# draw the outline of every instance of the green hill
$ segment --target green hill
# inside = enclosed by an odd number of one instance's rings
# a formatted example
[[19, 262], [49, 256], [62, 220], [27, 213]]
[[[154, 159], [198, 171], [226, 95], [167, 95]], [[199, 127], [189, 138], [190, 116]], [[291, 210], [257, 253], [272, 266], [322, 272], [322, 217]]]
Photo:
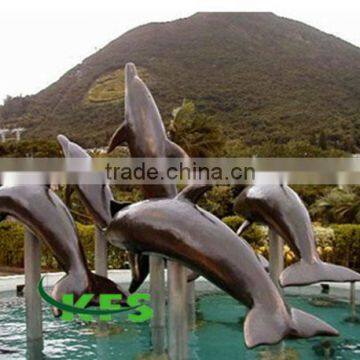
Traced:
[[56, 82], [36, 95], [23, 98], [9, 99], [1, 110], [1, 116], [6, 124], [15, 124], [27, 127], [26, 137], [50, 138], [61, 132], [86, 146], [103, 145], [123, 117], [123, 68], [126, 62], [133, 61], [140, 69], [158, 104], [165, 121], [169, 121], [172, 109], [180, 105], [183, 98], [194, 100], [198, 111], [211, 115], [222, 125], [228, 139], [241, 139], [249, 146], [268, 142], [285, 143], [292, 139], [305, 140], [315, 145], [320, 139], [335, 147], [356, 152], [360, 144], [360, 49], [342, 40], [299, 22], [280, 17], [270, 13], [198, 13], [188, 18], [164, 23], [151, 23], [134, 29], [122, 35], [69, 71]]

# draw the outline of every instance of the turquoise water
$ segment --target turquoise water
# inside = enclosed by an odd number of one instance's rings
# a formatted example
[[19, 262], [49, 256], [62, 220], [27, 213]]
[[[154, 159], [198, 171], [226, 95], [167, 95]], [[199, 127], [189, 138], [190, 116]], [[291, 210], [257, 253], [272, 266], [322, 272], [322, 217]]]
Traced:
[[[336, 338], [322, 338], [287, 340], [280, 344], [271, 347], [263, 346], [250, 351], [246, 349], [243, 341], [242, 324], [246, 309], [228, 296], [220, 294], [200, 296], [197, 305], [198, 319], [196, 329], [190, 333], [190, 347], [191, 359], [257, 359], [262, 360], [279, 359], [283, 360], [310, 359], [360, 359], [360, 325], [344, 321], [349, 316], [349, 306], [343, 303], [304, 297], [288, 297], [289, 304], [309, 312], [325, 320], [340, 331], [341, 336]], [[115, 320], [110, 323], [100, 326], [95, 323], [85, 323], [78, 321], [69, 323], [52, 317], [49, 307], [44, 304], [44, 342], [43, 359], [138, 359], [155, 359], [149, 352], [150, 347], [148, 323], [142, 324], [130, 323], [126, 321], [126, 315], [117, 316]], [[24, 299], [2, 295], [0, 301], [0, 359], [23, 359], [26, 355]], [[32, 358], [39, 359], [40, 355], [35, 353]], [[1, 355], [4, 350], [8, 352]]]

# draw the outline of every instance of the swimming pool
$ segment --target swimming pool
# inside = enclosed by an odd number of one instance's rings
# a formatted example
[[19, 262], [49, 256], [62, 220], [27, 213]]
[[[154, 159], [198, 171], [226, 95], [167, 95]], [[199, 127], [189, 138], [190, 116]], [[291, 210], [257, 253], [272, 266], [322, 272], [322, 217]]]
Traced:
[[[197, 327], [189, 333], [190, 359], [258, 359], [262, 360], [279, 359], [287, 360], [304, 359], [360, 359], [360, 324], [344, 321], [349, 315], [349, 305], [326, 297], [288, 296], [288, 300], [291, 305], [311, 313], [326, 321], [340, 331], [341, 336], [336, 338], [322, 338], [287, 340], [275, 346], [262, 346], [252, 350], [246, 349], [243, 339], [242, 324], [246, 311], [244, 307], [228, 296], [223, 294], [210, 294], [200, 296], [197, 302]], [[150, 346], [150, 335], [148, 323], [138, 324], [131, 323], [126, 321], [126, 315], [117, 316], [112, 322], [100, 325], [96, 322], [84, 323], [79, 321], [65, 322], [59, 319], [54, 319], [48, 306], [44, 303], [44, 347], [43, 354], [45, 359], [137, 359], [157, 359], [149, 352]], [[8, 293], [2, 293], [0, 299], [0, 350], [0, 359], [22, 359], [26, 356], [25, 315], [25, 307], [24, 298], [14, 296]]]

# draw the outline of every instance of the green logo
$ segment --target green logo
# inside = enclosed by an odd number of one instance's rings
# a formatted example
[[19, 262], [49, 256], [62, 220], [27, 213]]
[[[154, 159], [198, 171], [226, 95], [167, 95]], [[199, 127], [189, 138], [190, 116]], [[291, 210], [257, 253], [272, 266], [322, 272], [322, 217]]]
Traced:
[[112, 319], [112, 315], [125, 312], [136, 311], [128, 314], [128, 320], [137, 323], [146, 321], [152, 318], [153, 312], [151, 307], [143, 303], [143, 301], [150, 301], [150, 295], [141, 293], [129, 295], [126, 301], [128, 307], [122, 307], [121, 303], [114, 304], [113, 301], [121, 302], [122, 294], [99, 294], [99, 309], [87, 309], [86, 307], [94, 297], [94, 294], [84, 293], [74, 304], [74, 294], [64, 294], [61, 302], [54, 299], [46, 292], [43, 286], [44, 277], [39, 281], [38, 288], [39, 294], [46, 302], [59, 309], [62, 310], [61, 318], [66, 321], [70, 321], [74, 319], [74, 314], [78, 314], [81, 319], [85, 321], [91, 321], [94, 316], [99, 316], [99, 319], [103, 321], [109, 321]]

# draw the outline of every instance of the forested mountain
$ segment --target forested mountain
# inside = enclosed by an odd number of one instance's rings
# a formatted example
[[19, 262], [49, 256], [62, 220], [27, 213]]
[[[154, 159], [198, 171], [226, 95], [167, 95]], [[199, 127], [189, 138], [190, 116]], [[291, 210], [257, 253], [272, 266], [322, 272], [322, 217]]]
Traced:
[[26, 137], [50, 138], [61, 132], [66, 134], [83, 145], [90, 147], [104, 145], [123, 117], [123, 69], [126, 62], [133, 61], [137, 66], [156, 99], [165, 122], [170, 120], [172, 109], [179, 106], [185, 97], [195, 103], [197, 111], [215, 119], [222, 127], [228, 139], [240, 139], [250, 146], [271, 142], [284, 144], [293, 139], [304, 140], [314, 145], [322, 141], [334, 147], [355, 152], [360, 145], [360, 49], [342, 40], [299, 22], [280, 17], [270, 13], [198, 13], [188, 18], [164, 23], [151, 23], [134, 29], [119, 37], [66, 73], [56, 82], [36, 95], [19, 98], [8, 99], [0, 111], [3, 125], [22, 125], [27, 128]]

